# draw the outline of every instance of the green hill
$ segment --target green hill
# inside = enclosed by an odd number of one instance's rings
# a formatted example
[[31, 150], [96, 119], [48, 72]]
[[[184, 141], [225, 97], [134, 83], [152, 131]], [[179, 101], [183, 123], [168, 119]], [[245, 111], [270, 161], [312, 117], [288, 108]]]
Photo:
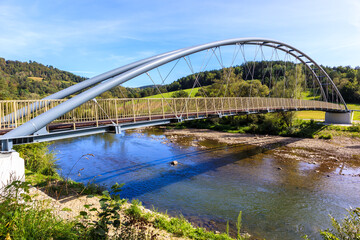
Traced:
[[77, 76], [69, 72], [63, 71], [53, 67], [44, 65], [33, 61], [25, 62], [6, 60], [4, 58], [0, 58], [0, 100], [17, 99], [39, 99], [47, 96], [60, 90], [70, 86], [78, 82], [85, 80], [85, 78]]

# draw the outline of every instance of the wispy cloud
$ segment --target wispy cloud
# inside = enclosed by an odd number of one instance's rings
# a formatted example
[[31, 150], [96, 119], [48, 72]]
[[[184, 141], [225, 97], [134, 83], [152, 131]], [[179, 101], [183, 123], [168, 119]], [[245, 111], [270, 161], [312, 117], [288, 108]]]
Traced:
[[41, 19], [33, 19], [30, 12], [27, 11], [26, 6], [22, 7], [10, 5], [0, 5], [0, 28], [1, 32], [0, 39], [0, 51], [4, 53], [13, 54], [22, 54], [26, 53], [30, 54], [39, 55], [51, 53], [57, 54], [67, 47], [88, 45], [93, 44], [104, 44], [110, 42], [125, 40], [140, 40], [140, 38], [131, 35], [127, 30], [126, 21], [119, 19], [84, 19], [80, 20], [54, 19], [45, 20]]
[[0, 4], [0, 56], [15, 59], [41, 60], [44, 64], [50, 64], [63, 69], [82, 69], [81, 74], [97, 74], [143, 58], [167, 51], [216, 40], [238, 37], [265, 37], [277, 39], [293, 45], [306, 52], [315, 54], [314, 58], [324, 60], [325, 64], [333, 65], [338, 64], [341, 55], [346, 56], [349, 62], [343, 64], [355, 65], [357, 61], [353, 56], [360, 55], [360, 14], [360, 2], [356, 0], [334, 1], [318, 0], [288, 1], [284, 0], [264, 1], [246, 1], [230, 0], [223, 2], [214, 0], [202, 1], [169, 1], [161, 0], [147, 1], [143, 0], [123, 1], [112, 0], [101, 2], [84, 0], [72, 1], [68, 0], [47, 2], [43, 0], [31, 1], [21, 0], [17, 1], [3, 0]]

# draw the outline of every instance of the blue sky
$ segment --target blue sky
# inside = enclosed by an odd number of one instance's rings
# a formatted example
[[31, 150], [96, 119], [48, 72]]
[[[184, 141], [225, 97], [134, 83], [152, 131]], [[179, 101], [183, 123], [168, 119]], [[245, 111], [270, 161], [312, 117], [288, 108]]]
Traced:
[[230, 38], [245, 37], [265, 37], [285, 42], [305, 52], [319, 63], [330, 66], [347, 65], [360, 66], [360, 0], [304, 0], [300, 1], [286, 0], [259, 1], [235, 0], [220, 1], [212, 0], [187, 1], [157, 0], [153, 1], [139, 0], [114, 0], [110, 1], [88, 0], [37, 0], [8, 0], [0, 0], [0, 57], [12, 60], [28, 61], [32, 60], [83, 76], [90, 77], [137, 60], [167, 51], [208, 42]]

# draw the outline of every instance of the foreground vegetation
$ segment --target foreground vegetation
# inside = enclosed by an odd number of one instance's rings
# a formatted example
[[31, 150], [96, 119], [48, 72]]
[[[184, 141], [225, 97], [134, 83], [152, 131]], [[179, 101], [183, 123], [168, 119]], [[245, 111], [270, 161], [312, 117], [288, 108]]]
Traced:
[[[330, 229], [324, 230], [320, 232], [321, 235], [324, 240], [359, 240], [360, 238], [360, 208], [356, 208], [354, 209], [350, 209], [348, 210], [348, 214], [345, 218], [340, 221], [336, 220], [335, 218], [331, 217], [332, 227], [332, 229]], [[304, 239], [309, 239], [306, 235]]]
[[[134, 199], [130, 205], [125, 200], [120, 198], [119, 194], [122, 185], [115, 184], [110, 191], [103, 191], [99, 198], [100, 207], [89, 205], [84, 205], [85, 211], [80, 211], [79, 216], [73, 220], [64, 220], [57, 216], [54, 211], [45, 200], [39, 200], [35, 201], [29, 192], [30, 185], [26, 182], [15, 181], [5, 189], [7, 194], [1, 198], [0, 209], [0, 239], [15, 239], [156, 239], [158, 234], [155, 228], [164, 230], [178, 237], [185, 237], [191, 239], [201, 239], [230, 240], [235, 238], [230, 237], [228, 233], [216, 234], [201, 228], [193, 227], [184, 217], [176, 218], [172, 218], [167, 215], [153, 211], [145, 211], [140, 202]], [[241, 222], [241, 214], [240, 212], [237, 225], [238, 229], [236, 239], [242, 240], [248, 237], [240, 234]], [[88, 195], [89, 199], [95, 196]]]
[[75, 228], [76, 223], [71, 221], [67, 222], [62, 220], [58, 217], [54, 216], [51, 209], [46, 208], [46, 202], [33, 202], [31, 197], [29, 194], [29, 184], [16, 181], [5, 190], [9, 193], [1, 198], [0, 209], [1, 216], [0, 217], [0, 239], [51, 239], [49, 238], [57, 239], [76, 239], [79, 234], [83, 234], [79, 230]]

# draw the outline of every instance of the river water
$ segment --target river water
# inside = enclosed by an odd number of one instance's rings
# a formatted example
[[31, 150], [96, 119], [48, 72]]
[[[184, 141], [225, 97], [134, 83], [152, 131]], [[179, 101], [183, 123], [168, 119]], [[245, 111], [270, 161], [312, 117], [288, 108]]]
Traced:
[[[248, 232], [256, 238], [277, 239], [299, 239], [306, 234], [312, 239], [321, 239], [318, 230], [330, 227], [329, 214], [337, 218], [343, 218], [347, 208], [360, 206], [360, 177], [335, 174], [340, 170], [298, 161], [275, 156], [272, 151], [248, 145], [226, 145], [215, 141], [194, 139], [190, 137], [180, 137], [175, 140], [166, 138], [159, 129], [150, 129], [141, 131], [130, 131], [120, 135], [102, 134], [54, 142], [51, 148], [56, 152], [62, 176], [85, 183], [94, 182], [110, 186], [115, 183], [125, 183], [121, 196], [130, 199], [139, 199], [148, 209], [153, 207], [174, 216], [181, 214], [195, 224], [213, 230], [225, 231], [226, 222], [230, 221], [230, 227], [235, 230], [235, 224], [239, 211], [242, 211], [243, 230]], [[352, 174], [357, 173], [360, 166], [345, 167]], [[176, 160], [179, 164], [171, 167], [170, 162]]]

